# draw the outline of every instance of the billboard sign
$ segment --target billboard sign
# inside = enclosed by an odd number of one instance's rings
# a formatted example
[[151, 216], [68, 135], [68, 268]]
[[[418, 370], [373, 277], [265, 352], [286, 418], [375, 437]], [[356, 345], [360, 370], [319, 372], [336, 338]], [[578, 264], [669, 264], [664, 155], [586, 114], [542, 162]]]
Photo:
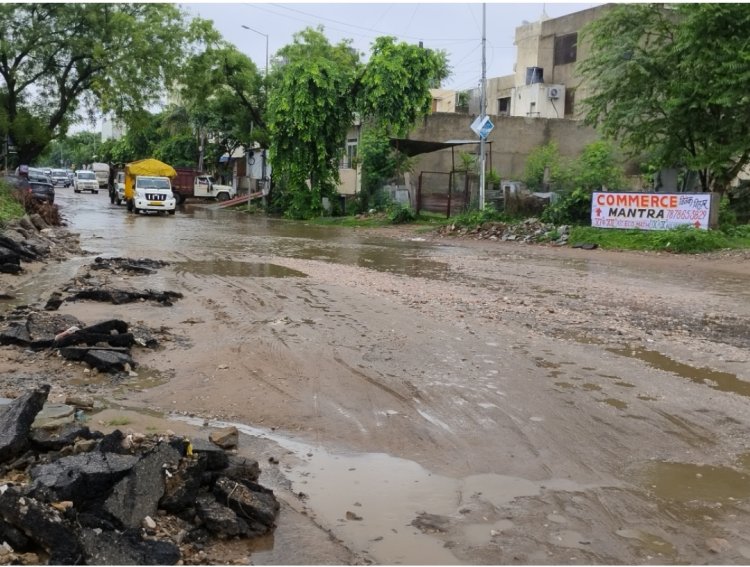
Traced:
[[666, 230], [686, 225], [705, 230], [709, 228], [712, 199], [710, 193], [630, 193], [596, 192], [592, 194], [591, 227], [603, 228], [658, 230]]

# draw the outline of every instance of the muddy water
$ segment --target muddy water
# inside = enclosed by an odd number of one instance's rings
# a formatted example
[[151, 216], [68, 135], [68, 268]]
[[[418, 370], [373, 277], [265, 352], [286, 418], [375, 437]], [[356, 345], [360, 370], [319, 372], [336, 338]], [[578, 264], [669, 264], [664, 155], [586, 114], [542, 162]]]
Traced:
[[[231, 341], [232, 348], [200, 358], [202, 344], [196, 340], [189, 354], [177, 348], [167, 351], [177, 365], [179, 356], [190, 354], [201, 370], [182, 364], [179, 377], [163, 386], [159, 374], [123, 385], [123, 390], [153, 390], [173, 405], [230, 420], [268, 424], [287, 417], [277, 432], [236, 424], [243, 433], [265, 437], [290, 451], [280, 468], [316, 523], [373, 562], [423, 564], [538, 562], [574, 563], [570, 550], [589, 551], [588, 562], [643, 562], [642, 549], [677, 562], [709, 561], [711, 556], [690, 546], [718, 529], [681, 509], [694, 510], [686, 495], [697, 490], [709, 504], [743, 502], [750, 499], [741, 489], [744, 479], [722, 465], [736, 456], [750, 418], [743, 403], [745, 374], [693, 366], [638, 348], [606, 350], [603, 338], [577, 334], [611, 315], [612, 309], [655, 285], [664, 298], [682, 291], [699, 305], [705, 289], [718, 290], [707, 298], [721, 309], [730, 294], [744, 311], [750, 289], [739, 276], [697, 270], [684, 277], [684, 266], [644, 271], [637, 263], [614, 265], [598, 254], [577, 258], [530, 252], [524, 246], [476, 250], [458, 243], [372, 237], [363, 232], [275, 220], [191, 206], [184, 207], [174, 216], [134, 216], [109, 204], [105, 196], [63, 196], [59, 201], [86, 249], [102, 255], [158, 258], [171, 261], [172, 267], [147, 278], [153, 288], [186, 289], [185, 281], [201, 290], [164, 315], [178, 334], [181, 320], [174, 314], [187, 303], [201, 315], [189, 319], [220, 334], [233, 325], [257, 341]], [[426, 299], [450, 288], [442, 283], [463, 284], [444, 304], [425, 312], [405, 306], [397, 295], [424, 289]], [[619, 486], [618, 481], [627, 482], [639, 496], [601, 504], [591, 485]], [[481, 322], [462, 302], [489, 293], [500, 293], [483, 315], [497, 316], [495, 324]], [[204, 383], [191, 376], [210, 368], [216, 355], [233, 360], [223, 385], [213, 373]], [[567, 306], [581, 327], [568, 328], [565, 320], [539, 334], [547, 315]], [[377, 279], [386, 297], [361, 294], [351, 284], [352, 275]], [[424, 529], [412, 524], [423, 512], [446, 522], [446, 531]], [[253, 562], [273, 562], [273, 542], [253, 554]], [[697, 441], [684, 443], [675, 428], [688, 422]], [[222, 396], [240, 408], [220, 415]], [[376, 417], [392, 411], [404, 417], [387, 424]], [[650, 527], [673, 523], [675, 538]], [[297, 440], [288, 431], [305, 432], [317, 442]], [[62, 266], [70, 274], [83, 262], [76, 258]], [[193, 397], [178, 391], [184, 383], [195, 385]], [[480, 354], [476, 345], [492, 345], [493, 356]], [[715, 469], [694, 470], [702, 461], [715, 463]], [[626, 292], [612, 300], [609, 284]], [[339, 450], [333, 439], [362, 452]], [[529, 298], [543, 305], [534, 313]], [[552, 368], [553, 380], [539, 380]], [[694, 484], [699, 473], [709, 482]], [[241, 391], [249, 383], [257, 393]], [[731, 427], [729, 442], [720, 438]], [[728, 483], [732, 489], [710, 491]], [[598, 292], [589, 305], [589, 290]]]

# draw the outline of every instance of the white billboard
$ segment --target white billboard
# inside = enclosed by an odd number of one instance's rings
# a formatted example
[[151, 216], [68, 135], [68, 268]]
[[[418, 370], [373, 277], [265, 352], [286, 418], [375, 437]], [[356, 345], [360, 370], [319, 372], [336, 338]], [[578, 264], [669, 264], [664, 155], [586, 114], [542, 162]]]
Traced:
[[698, 229], [708, 230], [712, 204], [711, 193], [633, 193], [595, 192], [592, 196], [591, 219], [591, 226], [599, 228], [637, 229], [648, 230], [665, 230], [684, 225], [690, 225]]

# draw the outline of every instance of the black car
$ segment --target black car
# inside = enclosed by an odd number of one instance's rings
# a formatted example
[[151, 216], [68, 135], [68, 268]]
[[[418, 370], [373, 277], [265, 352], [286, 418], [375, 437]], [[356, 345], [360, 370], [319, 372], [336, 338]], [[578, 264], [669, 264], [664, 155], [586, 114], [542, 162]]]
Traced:
[[55, 196], [55, 189], [53, 184], [39, 181], [30, 180], [29, 182], [34, 198], [38, 201], [53, 204]]
[[55, 193], [54, 186], [50, 183], [28, 179], [24, 177], [16, 175], [2, 175], [0, 180], [6, 184], [22, 198], [29, 194], [36, 200], [42, 202], [54, 203]]
[[0, 181], [6, 185], [17, 194], [23, 196], [24, 194], [31, 193], [32, 189], [27, 178], [17, 175], [6, 174], [1, 176], [0, 177]]

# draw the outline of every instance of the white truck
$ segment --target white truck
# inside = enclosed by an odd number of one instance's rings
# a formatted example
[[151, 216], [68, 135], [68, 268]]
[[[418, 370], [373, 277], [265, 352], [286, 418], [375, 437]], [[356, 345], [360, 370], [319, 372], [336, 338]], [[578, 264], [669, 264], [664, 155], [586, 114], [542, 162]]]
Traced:
[[168, 177], [139, 175], [135, 177], [133, 205], [132, 212], [136, 213], [143, 212], [149, 212], [168, 213], [174, 216], [176, 209], [176, 200], [172, 190], [170, 179]]
[[175, 168], [177, 174], [172, 183], [172, 188], [179, 205], [187, 198], [198, 198], [211, 199], [221, 201], [226, 201], [237, 196], [235, 188], [229, 185], [223, 185], [216, 183], [211, 175], [189, 168], [179, 168]]
[[91, 169], [94, 173], [98, 182], [99, 188], [102, 189], [107, 188], [109, 183], [110, 168], [108, 164], [104, 163], [91, 163]]

